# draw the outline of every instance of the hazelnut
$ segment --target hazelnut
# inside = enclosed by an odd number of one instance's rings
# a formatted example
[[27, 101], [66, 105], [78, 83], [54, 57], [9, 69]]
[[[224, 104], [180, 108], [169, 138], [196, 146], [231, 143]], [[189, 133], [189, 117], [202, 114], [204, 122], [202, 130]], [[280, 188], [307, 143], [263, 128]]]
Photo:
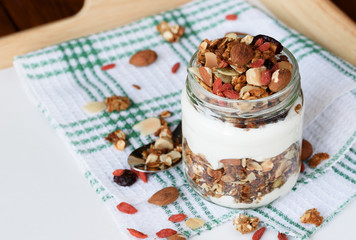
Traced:
[[282, 62], [278, 62], [278, 68], [281, 69], [288, 69], [292, 74], [293, 70], [293, 65], [287, 61], [280, 61]]
[[253, 85], [257, 86], [261, 86], [263, 85], [261, 81], [262, 73], [266, 68], [265, 67], [262, 67], [258, 68], [251, 68], [247, 71], [246, 72], [246, 77], [247, 83]]
[[254, 54], [253, 48], [249, 45], [247, 45], [243, 43], [238, 43], [232, 47], [230, 54], [232, 64], [236, 65], [238, 67], [242, 67], [249, 62], [253, 58]]
[[271, 91], [276, 92], [280, 91], [286, 87], [289, 83], [291, 79], [292, 75], [290, 71], [287, 69], [277, 69], [272, 75], [272, 77], [269, 87]]

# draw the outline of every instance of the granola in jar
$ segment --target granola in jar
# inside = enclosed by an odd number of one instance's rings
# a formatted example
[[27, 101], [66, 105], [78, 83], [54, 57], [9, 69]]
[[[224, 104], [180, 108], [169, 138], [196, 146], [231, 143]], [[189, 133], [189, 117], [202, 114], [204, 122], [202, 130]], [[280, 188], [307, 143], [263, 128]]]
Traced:
[[266, 35], [249, 36], [240, 36], [230, 33], [223, 38], [212, 40], [205, 40], [200, 44], [199, 49], [193, 56], [189, 65], [186, 86], [182, 94], [183, 152], [184, 171], [188, 181], [199, 194], [208, 200], [223, 206], [235, 208], [250, 208], [264, 206], [291, 190], [297, 180], [301, 162], [300, 157], [302, 134], [302, 125], [304, 112], [303, 99], [297, 62], [291, 53], [276, 40]]

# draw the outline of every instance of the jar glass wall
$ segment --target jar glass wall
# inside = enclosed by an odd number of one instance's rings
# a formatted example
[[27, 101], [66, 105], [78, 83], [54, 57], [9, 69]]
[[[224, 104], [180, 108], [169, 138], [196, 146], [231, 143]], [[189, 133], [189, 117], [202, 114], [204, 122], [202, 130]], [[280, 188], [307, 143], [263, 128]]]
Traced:
[[[236, 100], [224, 98], [213, 94], [202, 87], [196, 79], [194, 74], [188, 73], [186, 87], [183, 91], [182, 96], [183, 158], [184, 170], [187, 180], [196, 191], [207, 200], [223, 206], [235, 208], [252, 208], [266, 205], [290, 191], [294, 185], [299, 175], [301, 162], [300, 158], [302, 135], [302, 125], [304, 112], [303, 101], [303, 96], [300, 84], [300, 76], [296, 60], [288, 50], [284, 49], [282, 53], [287, 56], [293, 67], [292, 80], [283, 90], [264, 98], [249, 100]], [[190, 67], [197, 67], [195, 53], [190, 62]]]

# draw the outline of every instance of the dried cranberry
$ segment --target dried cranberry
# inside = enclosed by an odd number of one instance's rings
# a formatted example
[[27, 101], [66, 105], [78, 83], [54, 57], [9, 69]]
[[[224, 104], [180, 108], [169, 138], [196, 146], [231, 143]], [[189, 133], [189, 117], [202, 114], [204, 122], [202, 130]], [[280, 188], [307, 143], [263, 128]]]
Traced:
[[123, 186], [130, 186], [135, 183], [137, 179], [137, 175], [133, 172], [129, 170], [126, 169], [122, 175], [118, 176], [114, 176], [113, 179], [118, 185]]
[[269, 71], [274, 65], [274, 64], [271, 60], [267, 59], [264, 61], [264, 65]]
[[277, 46], [275, 54], [279, 54], [283, 49], [283, 47], [281, 43], [275, 39], [269, 36], [264, 35], [260, 34], [258, 35], [256, 35], [253, 40], [251, 44], [252, 45], [254, 45], [255, 44], [257, 40], [262, 39], [264, 43], [265, 42], [270, 42], [276, 44]]

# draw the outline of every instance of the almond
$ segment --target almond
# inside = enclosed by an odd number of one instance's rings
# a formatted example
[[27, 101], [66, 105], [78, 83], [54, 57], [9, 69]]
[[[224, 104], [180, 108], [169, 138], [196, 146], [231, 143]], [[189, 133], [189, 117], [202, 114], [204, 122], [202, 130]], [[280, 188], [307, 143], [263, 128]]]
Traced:
[[205, 55], [206, 62], [205, 63], [205, 67], [212, 68], [216, 67], [218, 66], [217, 59], [215, 54], [211, 52], [206, 52]]
[[285, 88], [289, 83], [291, 79], [292, 75], [290, 71], [286, 69], [278, 69], [272, 74], [272, 78], [270, 83], [269, 86], [270, 90], [274, 92], [278, 92]]
[[134, 125], [133, 128], [135, 130], [139, 130], [141, 135], [143, 135], [143, 136], [155, 133], [161, 126], [161, 122], [160, 119], [156, 118], [148, 118]]
[[196, 229], [202, 227], [205, 223], [206, 222], [202, 219], [195, 217], [197, 218], [189, 218], [185, 223], [186, 226], [192, 229]]
[[308, 141], [304, 139], [303, 138], [302, 145], [302, 151], [301, 158], [303, 161], [308, 159], [313, 153], [313, 148], [309, 141]]
[[165, 206], [170, 204], [177, 200], [179, 193], [178, 189], [174, 187], [167, 187], [155, 193], [148, 201], [148, 203], [160, 206]]
[[157, 53], [153, 51], [148, 49], [146, 50], [139, 51], [132, 56], [129, 61], [129, 63], [135, 66], [141, 67], [142, 66], [147, 66], [151, 64], [156, 61], [157, 57]]
[[185, 236], [181, 234], [176, 234], [171, 236], [167, 239], [170, 240], [186, 240]]
[[243, 67], [246, 64], [253, 58], [254, 54], [253, 48], [249, 45], [247, 45], [243, 43], [238, 43], [232, 47], [230, 54], [232, 64], [233, 64], [239, 67]]
[[213, 83], [212, 72], [210, 68], [206, 67], [200, 67], [199, 70], [200, 75], [205, 84], [209, 86], [210, 87], [212, 87]]
[[91, 102], [87, 103], [87, 104], [83, 106], [83, 110], [88, 113], [91, 114], [99, 113], [100, 112], [105, 110], [107, 106], [105, 102]]

